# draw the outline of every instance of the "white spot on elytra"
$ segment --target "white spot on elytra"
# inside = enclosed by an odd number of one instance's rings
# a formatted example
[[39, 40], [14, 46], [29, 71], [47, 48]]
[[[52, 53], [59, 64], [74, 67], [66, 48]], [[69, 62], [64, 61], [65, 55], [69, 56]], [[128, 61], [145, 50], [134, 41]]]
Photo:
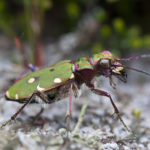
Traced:
[[19, 99], [19, 98], [18, 94], [15, 94], [15, 99]]
[[74, 78], [74, 74], [72, 73], [70, 77], [70, 79], [73, 79]]
[[41, 87], [40, 87], [38, 83], [37, 89], [38, 91], [42, 91], [46, 89]]
[[6, 91], [6, 95], [9, 99], [9, 96], [10, 98], [9, 91]]
[[33, 83], [35, 80], [35, 78], [30, 78], [28, 81], [28, 83]]
[[54, 81], [54, 83], [61, 83], [62, 82], [60, 78], [55, 78]]

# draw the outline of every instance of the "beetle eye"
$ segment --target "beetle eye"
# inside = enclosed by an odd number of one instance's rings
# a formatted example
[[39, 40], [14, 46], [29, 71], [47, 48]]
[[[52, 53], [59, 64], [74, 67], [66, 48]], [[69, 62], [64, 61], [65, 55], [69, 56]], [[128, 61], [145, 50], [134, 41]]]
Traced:
[[101, 59], [100, 61], [100, 65], [104, 66], [105, 67], [109, 67], [109, 60], [107, 59]]

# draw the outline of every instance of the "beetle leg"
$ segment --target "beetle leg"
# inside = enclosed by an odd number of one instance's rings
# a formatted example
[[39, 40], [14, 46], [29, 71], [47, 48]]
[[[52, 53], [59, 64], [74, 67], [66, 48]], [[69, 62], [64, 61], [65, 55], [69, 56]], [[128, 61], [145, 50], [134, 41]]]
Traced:
[[130, 131], [130, 130], [127, 126], [123, 120], [120, 115], [120, 113], [117, 107], [113, 101], [113, 100], [110, 94], [106, 92], [95, 88], [94, 85], [95, 84], [91, 84], [89, 88], [90, 88], [91, 91], [98, 95], [105, 96], [109, 98], [111, 103], [113, 107], [115, 112], [117, 115], [119, 119], [122, 123], [128, 132], [132, 133], [132, 131]]
[[29, 64], [28, 67], [32, 72], [35, 72], [37, 70], [37, 66], [36, 68], [33, 64]]
[[109, 82], [112, 87], [112, 88], [116, 89], [116, 85], [113, 80], [112, 76], [109, 77]]
[[26, 105], [30, 103], [34, 95], [33, 93], [32, 95], [27, 102], [23, 105], [21, 107], [14, 115], [12, 115], [10, 119], [1, 125], [1, 128], [5, 126], [10, 122], [16, 118], [19, 113], [23, 110]]
[[44, 107], [42, 107], [40, 111], [34, 116], [30, 124], [32, 125], [33, 123], [37, 121], [43, 112], [44, 111]]
[[27, 66], [28, 67], [24, 69], [17, 78], [16, 77], [15, 83], [23, 77], [25, 73], [27, 73], [28, 68], [29, 69], [33, 72], [34, 72], [38, 69], [32, 64], [30, 64]]
[[33, 93], [35, 93], [35, 96], [38, 96], [43, 102], [47, 104], [48, 102], [49, 104], [49, 101], [45, 94], [41, 92], [37, 91]]
[[30, 103], [32, 101], [33, 97], [37, 96], [41, 98], [42, 99], [44, 103], [48, 103], [48, 101], [43, 93], [41, 93], [37, 91], [38, 92], [34, 92], [26, 102], [26, 103], [22, 105], [20, 109], [13, 115], [12, 115], [10, 119], [1, 125], [1, 129], [3, 127], [16, 118], [20, 112], [24, 109], [24, 107]]
[[22, 78], [25, 73], [27, 72], [27, 68], [25, 68], [16, 79], [14, 83], [15, 83]]
[[70, 129], [70, 122], [71, 112], [72, 98], [72, 90], [73, 86], [71, 82], [69, 93], [70, 93], [69, 98], [69, 100], [67, 108], [66, 119], [66, 123], [67, 131], [71, 130]]

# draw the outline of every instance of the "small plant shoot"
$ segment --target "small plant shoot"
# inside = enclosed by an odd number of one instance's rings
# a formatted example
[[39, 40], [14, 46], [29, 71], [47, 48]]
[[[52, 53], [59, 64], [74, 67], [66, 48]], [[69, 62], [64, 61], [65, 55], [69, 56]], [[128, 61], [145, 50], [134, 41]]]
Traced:
[[20, 109], [6, 122], [2, 126], [2, 127], [9, 123], [12, 119], [13, 121], [28, 103], [38, 103], [40, 102], [50, 104], [54, 102], [58, 101], [66, 97], [69, 97], [69, 105], [67, 113], [70, 119], [71, 112], [71, 108], [72, 94], [76, 97], [78, 96], [78, 90], [80, 90], [81, 85], [84, 84], [88, 87], [90, 91], [100, 96], [108, 97], [114, 109], [114, 111], [117, 115], [119, 119], [127, 130], [131, 133], [130, 129], [127, 126], [121, 117], [118, 109], [113, 100], [111, 96], [107, 91], [103, 91], [99, 89], [95, 88], [93, 80], [95, 76], [103, 76], [109, 79], [111, 87], [114, 87], [115, 85], [111, 77], [114, 76], [125, 83], [127, 79], [127, 75], [124, 69], [129, 69], [143, 73], [150, 76], [150, 74], [145, 72], [128, 66], [122, 65], [121, 61], [123, 61], [145, 57], [148, 55], [143, 55], [134, 57], [124, 58], [115, 58], [110, 51], [105, 50], [103, 52], [96, 54], [91, 57], [84, 57], [77, 59], [79, 60], [73, 61], [69, 60], [61, 61], [51, 66], [37, 71], [34, 67], [30, 65], [30, 68], [33, 72], [19, 80], [15, 83], [6, 91], [5, 96], [7, 100], [16, 101], [20, 103], [24, 103]]

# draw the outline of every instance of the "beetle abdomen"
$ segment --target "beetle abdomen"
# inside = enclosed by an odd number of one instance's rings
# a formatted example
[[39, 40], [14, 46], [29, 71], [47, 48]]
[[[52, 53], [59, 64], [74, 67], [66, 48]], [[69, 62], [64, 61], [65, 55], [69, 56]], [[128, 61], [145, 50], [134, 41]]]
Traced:
[[44, 92], [49, 91], [60, 86], [61, 85], [65, 84], [68, 81], [74, 79], [74, 75], [72, 72], [72, 63], [70, 60], [67, 60], [60, 62], [50, 67], [45, 68], [32, 73], [24, 77], [9, 88], [9, 90], [5, 93], [7, 99], [17, 101], [22, 101], [25, 99], [30, 97], [33, 93], [37, 91], [40, 92]]

